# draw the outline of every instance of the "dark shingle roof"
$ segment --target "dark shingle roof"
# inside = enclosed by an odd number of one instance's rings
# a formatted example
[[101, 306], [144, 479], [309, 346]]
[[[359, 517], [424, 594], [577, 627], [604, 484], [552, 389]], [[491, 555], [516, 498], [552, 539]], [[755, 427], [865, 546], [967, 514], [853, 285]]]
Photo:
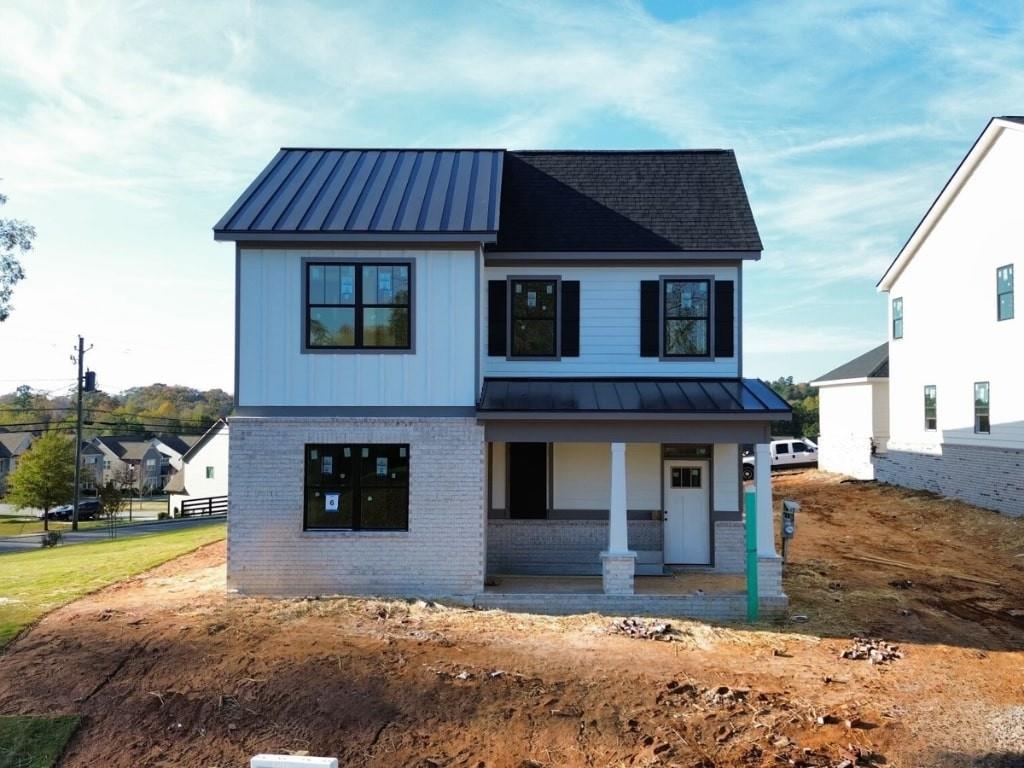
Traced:
[[998, 119], [1000, 119], [1017, 123], [1024, 124], [1024, 116], [1002, 116]]
[[501, 194], [501, 222], [497, 242], [489, 251], [759, 251], [763, 249], [733, 151], [727, 150], [682, 150], [678, 151], [519, 151], [506, 153]]
[[486, 378], [477, 409], [480, 414], [508, 412], [662, 414], [727, 414], [761, 416], [789, 416], [791, 407], [763, 382], [756, 379], [639, 379]]
[[836, 381], [849, 379], [870, 378], [887, 378], [889, 374], [888, 357], [888, 344], [884, 343], [879, 346], [819, 377], [813, 381]]
[[335, 240], [372, 239], [471, 239], [484, 242], [493, 241], [498, 224], [498, 200], [500, 193], [502, 150], [305, 149], [284, 147], [214, 227], [215, 239], [230, 240], [311, 239]]

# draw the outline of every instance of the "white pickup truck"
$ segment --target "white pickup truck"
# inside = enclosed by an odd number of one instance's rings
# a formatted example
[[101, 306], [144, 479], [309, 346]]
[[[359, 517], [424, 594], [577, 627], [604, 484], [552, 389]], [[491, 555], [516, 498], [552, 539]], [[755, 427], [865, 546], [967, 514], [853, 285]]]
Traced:
[[[771, 441], [769, 447], [772, 469], [817, 466], [818, 460], [817, 445], [808, 438], [785, 438]], [[750, 480], [754, 479], [755, 455], [746, 453], [743, 457], [743, 480]]]

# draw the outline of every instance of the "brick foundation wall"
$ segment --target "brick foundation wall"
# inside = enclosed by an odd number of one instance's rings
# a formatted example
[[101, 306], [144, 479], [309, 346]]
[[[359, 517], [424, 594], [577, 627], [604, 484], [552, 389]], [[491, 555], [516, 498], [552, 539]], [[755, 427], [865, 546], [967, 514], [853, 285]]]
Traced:
[[715, 549], [714, 571], [724, 573], [745, 573], [746, 561], [745, 524], [741, 521], [716, 521], [714, 525]]
[[[482, 428], [471, 418], [237, 418], [230, 419], [230, 503], [228, 541], [228, 588], [246, 594], [291, 595], [324, 594], [373, 594], [434, 597], [471, 594], [483, 590], [485, 519], [485, 445]], [[308, 443], [408, 443], [410, 447], [409, 530], [405, 532], [303, 531], [304, 447]]]
[[1018, 450], [948, 444], [942, 445], [942, 453], [937, 455], [894, 449], [890, 443], [888, 453], [874, 457], [875, 475], [878, 481], [915, 489], [932, 491], [941, 495], [956, 498], [977, 506], [1012, 516], [1024, 516], [1024, 451]]
[[[487, 543], [487, 572], [492, 574], [543, 575], [602, 575], [600, 553], [608, 547], [608, 523], [604, 521], [586, 520], [492, 520], [488, 522]], [[652, 520], [630, 520], [628, 524], [628, 544], [631, 551], [662, 551], [663, 522]]]

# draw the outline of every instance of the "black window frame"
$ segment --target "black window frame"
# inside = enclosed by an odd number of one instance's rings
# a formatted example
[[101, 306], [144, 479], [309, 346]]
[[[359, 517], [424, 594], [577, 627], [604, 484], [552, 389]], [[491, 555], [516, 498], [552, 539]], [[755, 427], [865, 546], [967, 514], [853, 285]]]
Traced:
[[[372, 259], [365, 260], [351, 259], [312, 259], [303, 260], [304, 307], [302, 348], [304, 352], [321, 353], [412, 353], [414, 349], [415, 314], [414, 310], [415, 282], [414, 262], [406, 260]], [[353, 345], [318, 345], [311, 343], [312, 310], [320, 308], [352, 308], [354, 321]], [[407, 269], [408, 283], [406, 302], [398, 303], [365, 302], [363, 293], [364, 283], [364, 269], [372, 267], [403, 267]], [[407, 314], [406, 345], [383, 346], [366, 344], [364, 337], [364, 312], [368, 309], [405, 309]], [[315, 267], [351, 267], [353, 271], [353, 300], [351, 304], [311, 302], [311, 270]]]
[[[989, 381], [980, 381], [974, 383], [974, 433], [979, 434], [991, 434], [990, 406], [991, 402], [991, 387]], [[980, 405], [979, 392], [979, 387], [984, 387], [985, 397], [984, 404]]]
[[[1010, 263], [997, 268], [996, 273], [996, 298], [997, 322], [1014, 319], [1015, 308], [1014, 307], [1014, 265]], [[1000, 285], [1002, 278], [1001, 274], [1004, 270], [1008, 271], [1009, 290], [1001, 290], [1002, 286]], [[1002, 299], [1005, 295], [1009, 297], [1009, 313], [1004, 316]]]
[[[509, 275], [507, 279], [507, 336], [506, 359], [513, 360], [559, 360], [561, 356], [561, 314], [562, 310], [561, 291], [561, 277], [549, 275]], [[527, 283], [550, 283], [552, 287], [552, 294], [555, 305], [555, 310], [552, 318], [517, 317], [515, 305], [516, 285]], [[551, 323], [553, 332], [553, 345], [551, 354], [516, 354], [515, 343], [516, 322], [521, 319], [536, 322], [542, 321]]]
[[[303, 449], [304, 478], [302, 522], [304, 531], [327, 532], [408, 532], [409, 524], [411, 452], [409, 443], [306, 443]], [[405, 489], [404, 525], [397, 527], [362, 526], [362, 493], [366, 488]], [[311, 525], [309, 519], [311, 492], [342, 492], [349, 490], [352, 518], [350, 526], [335, 526]], [[405, 464], [402, 481], [388, 480], [367, 483], [359, 469], [359, 462], [363, 459], [362, 450], [380, 448], [404, 451]], [[311, 469], [314, 462], [323, 462], [323, 454], [311, 458], [311, 451], [323, 452], [325, 448], [335, 453], [351, 450], [350, 478], [347, 482], [339, 481], [323, 483], [323, 472], [313, 473]], [[311, 477], [314, 473], [320, 482], [311, 483]]]
[[[924, 385], [924, 427], [925, 431], [937, 431], [937, 385]], [[929, 405], [929, 395], [931, 399], [931, 404]], [[931, 415], [928, 414], [930, 409]]]
[[[714, 346], [713, 327], [715, 314], [714, 301], [714, 277], [707, 275], [673, 275], [660, 277], [659, 313], [660, 317], [659, 333], [660, 337], [659, 349], [662, 360], [713, 359]], [[706, 285], [707, 297], [705, 315], [685, 315], [669, 316], [667, 306], [667, 298], [668, 286], [675, 283], [702, 283]], [[672, 353], [668, 351], [668, 323], [672, 320], [703, 320], [705, 324], [705, 351], [701, 353]]]
[[[903, 338], [904, 325], [903, 312], [903, 297], [896, 297], [892, 299], [892, 338], [895, 340]], [[898, 306], [898, 315], [897, 312], [897, 304]]]

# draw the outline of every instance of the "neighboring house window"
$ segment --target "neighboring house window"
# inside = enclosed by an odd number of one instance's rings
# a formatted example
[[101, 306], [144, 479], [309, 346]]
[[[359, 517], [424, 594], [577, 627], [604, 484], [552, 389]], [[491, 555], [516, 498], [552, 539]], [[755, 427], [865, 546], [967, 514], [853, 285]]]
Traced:
[[309, 349], [390, 349], [411, 350], [411, 264], [377, 263], [307, 263], [306, 344]]
[[2, 458], [0, 461], [0, 473], [5, 473], [9, 472], [9, 458]]
[[903, 338], [903, 299], [901, 297], [892, 299], [892, 335], [894, 339], [899, 339]]
[[152, 458], [146, 460], [146, 464], [147, 468], [154, 468], [156, 465], [156, 460]]
[[511, 333], [510, 357], [556, 357], [558, 353], [558, 281], [554, 279], [511, 279]]
[[409, 466], [409, 445], [360, 444], [306, 445], [305, 454], [305, 499], [304, 528], [335, 530], [408, 530]]
[[1014, 315], [1014, 284], [1013, 265], [1007, 265], [997, 269], [997, 317], [999, 321], [1013, 319]]
[[110, 461], [108, 460], [104, 460], [103, 462], [103, 466], [105, 470], [109, 470], [111, 466]]
[[974, 432], [987, 434], [991, 432], [990, 425], [990, 387], [989, 382], [978, 382], [974, 384]]
[[663, 281], [663, 354], [667, 357], [702, 357], [710, 355], [710, 280], [704, 279], [668, 279]]
[[935, 431], [937, 428], [937, 389], [935, 385], [926, 385], [924, 388], [924, 405], [925, 427], [926, 431]]
[[206, 466], [205, 469], [205, 475], [206, 479], [214, 479], [214, 466]]

